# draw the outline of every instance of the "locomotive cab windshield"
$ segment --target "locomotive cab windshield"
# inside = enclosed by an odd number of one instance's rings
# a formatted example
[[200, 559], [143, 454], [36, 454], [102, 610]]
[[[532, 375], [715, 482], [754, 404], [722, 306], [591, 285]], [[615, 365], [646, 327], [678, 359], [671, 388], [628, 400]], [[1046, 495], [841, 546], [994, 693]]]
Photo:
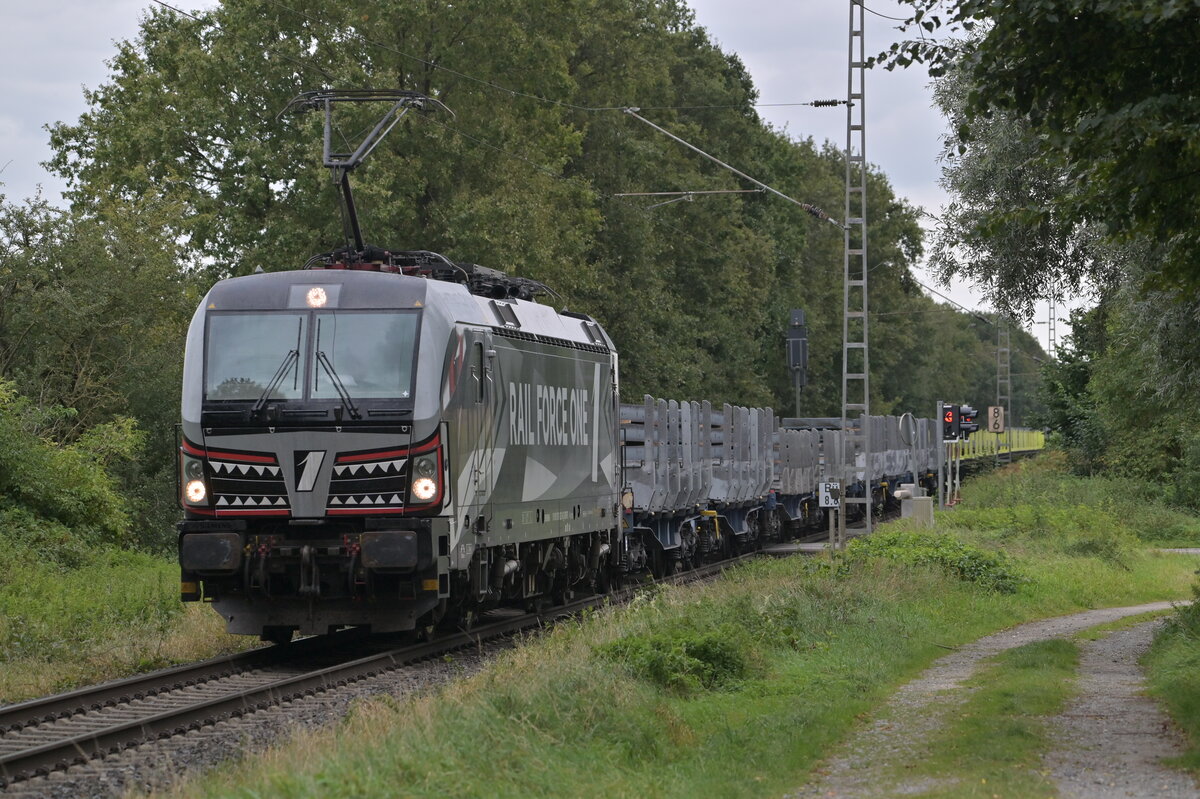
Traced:
[[284, 414], [325, 415], [331, 406], [354, 419], [360, 417], [360, 406], [376, 406], [372, 410], [411, 408], [414, 389], [414, 367], [420, 321], [420, 310], [360, 310], [314, 309], [277, 311], [213, 311], [208, 314], [204, 353], [204, 409], [210, 411], [250, 409], [257, 413], [269, 404], [282, 406]]

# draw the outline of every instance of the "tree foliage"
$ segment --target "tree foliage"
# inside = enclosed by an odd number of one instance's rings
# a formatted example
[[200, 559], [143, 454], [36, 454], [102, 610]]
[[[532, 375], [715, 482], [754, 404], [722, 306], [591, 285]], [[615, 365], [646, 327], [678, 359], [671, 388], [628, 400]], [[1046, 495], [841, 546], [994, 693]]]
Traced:
[[1058, 297], [1086, 288], [1098, 305], [1072, 317], [1073, 333], [1056, 362], [1045, 367], [1040, 421], [1055, 429], [1079, 471], [1111, 470], [1157, 482], [1178, 502], [1199, 507], [1200, 448], [1188, 417], [1196, 393], [1200, 343], [1194, 333], [1200, 317], [1200, 227], [1193, 195], [1200, 186], [1200, 119], [1194, 29], [1200, 18], [1200, 3], [1148, 4], [1111, 0], [997, 3], [910, 0], [914, 12], [908, 23], [927, 32], [966, 31], [966, 38], [902, 42], [880, 57], [893, 66], [925, 61], [939, 77], [936, 97], [954, 126], [947, 143], [944, 184], [954, 197], [934, 246], [934, 260], [944, 277], [968, 276], [986, 288], [1000, 308], [1028, 314], [1036, 297]]
[[[54, 209], [38, 199], [19, 205], [0, 202], [0, 378], [36, 412], [7, 415], [5, 422], [20, 417], [30, 435], [101, 453], [118, 452], [122, 457], [106, 458], [105, 466], [130, 498], [136, 541], [158, 543], [174, 514], [173, 425], [177, 419], [183, 335], [200, 293], [193, 279], [179, 270], [175, 245], [160, 233], [172, 209], [150, 205], [130, 208], [111, 201], [101, 206], [69, 212]], [[43, 478], [15, 479], [8, 490], [45, 490], [33, 485]], [[146, 443], [133, 458], [127, 443], [135, 438]]]
[[[17, 394], [10, 383], [0, 380], [0, 518], [15, 526], [37, 528], [41, 523], [75, 529], [77, 535], [106, 543], [128, 543], [131, 525], [126, 501], [106, 467], [120, 460], [137, 457], [143, 439], [127, 418], [92, 427], [88, 436], [68, 445], [42, 437], [39, 432], [46, 417], [54, 415], [53, 409], [40, 409], [28, 399]], [[17, 524], [22, 518], [31, 524]]]
[[[1194, 33], [1200, 21], [1200, 3], [1191, 1], [1147, 3], [1130, 0], [1018, 0], [905, 0], [914, 10], [903, 28], [923, 33], [922, 38], [896, 43], [877, 59], [892, 67], [924, 62], [936, 76], [953, 67], [966, 87], [955, 133], [958, 148], [974, 147], [979, 130], [999, 115], [1028, 125], [1034, 146], [1026, 160], [1029, 169], [1052, 177], [1061, 190], [1004, 204], [983, 215], [984, 225], [1002, 228], [1008, 224], [1097, 227], [1104, 236], [1118, 242], [1151, 240], [1163, 249], [1161, 261], [1143, 276], [1149, 285], [1176, 290], [1200, 288], [1200, 211], [1193, 199], [1200, 191], [1200, 54]], [[925, 33], [943, 34], [943, 38], [924, 38]]]

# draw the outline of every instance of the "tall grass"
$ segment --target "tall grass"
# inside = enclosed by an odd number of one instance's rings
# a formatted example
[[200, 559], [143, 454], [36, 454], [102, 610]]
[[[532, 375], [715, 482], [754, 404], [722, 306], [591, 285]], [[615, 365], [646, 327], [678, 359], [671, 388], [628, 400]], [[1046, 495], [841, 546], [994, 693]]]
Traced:
[[0, 553], [0, 705], [144, 670], [242, 648], [245, 641], [222, 633], [219, 617], [208, 608], [195, 607], [186, 612], [178, 597], [178, 565], [164, 558], [105, 545], [79, 545], [75, 537], [66, 537], [61, 547], [31, 545], [28, 537], [13, 535]]
[[1158, 636], [1144, 660], [1148, 673], [1151, 694], [1165, 704], [1174, 720], [1186, 734], [1189, 748], [1176, 764], [1200, 775], [1200, 587], [1193, 587], [1195, 603], [1178, 609]]
[[1065, 547], [1076, 543], [1084, 547], [1114, 539], [1113, 545], [1125, 548], [1137, 541], [1162, 546], [1200, 546], [1200, 517], [1167, 504], [1163, 499], [1164, 488], [1143, 482], [1115, 477], [1081, 477], [1067, 472], [1065, 453], [1053, 451], [1037, 459], [1019, 462], [985, 477], [968, 482], [963, 489], [965, 504], [945, 516], [946, 523], [954, 529], [976, 531], [1002, 544], [1054, 533]]

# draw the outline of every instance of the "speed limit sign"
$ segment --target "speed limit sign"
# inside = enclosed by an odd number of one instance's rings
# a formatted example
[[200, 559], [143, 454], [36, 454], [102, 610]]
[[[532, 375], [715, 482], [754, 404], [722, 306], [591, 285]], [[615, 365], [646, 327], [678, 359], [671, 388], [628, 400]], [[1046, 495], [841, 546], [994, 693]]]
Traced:
[[1004, 414], [1004, 408], [1001, 406], [989, 406], [988, 410], [987, 425], [987, 431], [995, 433], [1002, 433], [1005, 431]]

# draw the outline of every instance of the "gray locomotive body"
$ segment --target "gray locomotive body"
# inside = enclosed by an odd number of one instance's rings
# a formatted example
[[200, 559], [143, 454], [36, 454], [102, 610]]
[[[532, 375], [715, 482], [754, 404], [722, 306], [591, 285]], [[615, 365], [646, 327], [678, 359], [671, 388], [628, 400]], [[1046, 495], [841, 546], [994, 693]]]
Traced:
[[617, 358], [610, 340], [595, 322], [522, 299], [480, 296], [458, 282], [361, 269], [318, 269], [261, 274], [221, 281], [212, 288], [195, 314], [188, 334], [182, 400], [180, 561], [183, 599], [208, 601], [225, 617], [229, 631], [286, 640], [294, 631], [319, 634], [340, 626], [365, 625], [378, 632], [414, 629], [499, 604], [527, 604], [602, 583], [618, 551]]

